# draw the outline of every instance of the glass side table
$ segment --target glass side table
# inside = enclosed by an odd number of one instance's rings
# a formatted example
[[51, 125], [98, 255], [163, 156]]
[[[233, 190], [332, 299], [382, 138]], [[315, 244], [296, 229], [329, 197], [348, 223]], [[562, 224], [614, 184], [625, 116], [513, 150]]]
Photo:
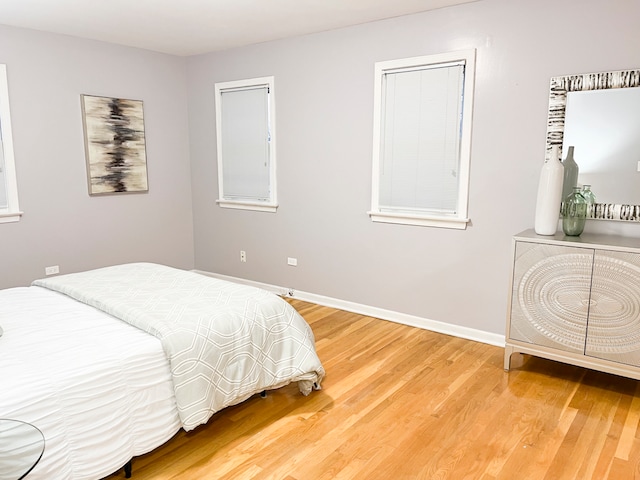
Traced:
[[0, 419], [0, 480], [19, 480], [24, 478], [35, 466], [42, 456], [45, 446], [45, 441], [44, 436], [38, 428], [28, 423], [22, 421], [6, 419]]

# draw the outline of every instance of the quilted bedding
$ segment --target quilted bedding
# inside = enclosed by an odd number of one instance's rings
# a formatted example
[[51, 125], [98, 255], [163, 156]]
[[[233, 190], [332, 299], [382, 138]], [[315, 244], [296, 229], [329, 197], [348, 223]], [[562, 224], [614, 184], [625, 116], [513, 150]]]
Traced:
[[316, 353], [313, 334], [308, 324], [287, 302], [266, 291], [156, 264], [134, 263], [34, 281], [33, 285], [60, 292], [88, 305], [95, 307], [159, 338], [169, 360], [179, 416], [184, 430], [190, 430], [207, 421], [216, 411], [242, 401], [255, 393], [297, 382], [301, 392], [306, 395], [314, 388], [319, 388], [325, 372]]

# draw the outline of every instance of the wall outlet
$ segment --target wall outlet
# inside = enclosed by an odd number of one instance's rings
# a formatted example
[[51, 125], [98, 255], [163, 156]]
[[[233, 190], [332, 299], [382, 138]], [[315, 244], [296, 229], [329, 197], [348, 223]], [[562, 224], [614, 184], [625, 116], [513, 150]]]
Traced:
[[58, 274], [59, 272], [59, 266], [55, 265], [57, 266], [50, 266], [45, 268], [45, 274], [47, 275], [51, 275]]
[[288, 257], [287, 262], [288, 265], [291, 266], [297, 266], [297, 258]]
[[244, 263], [245, 262], [247, 261], [246, 254], [246, 252], [242, 250], [241, 252], [240, 250], [240, 261]]
[[288, 288], [287, 290], [287, 294], [289, 297], [293, 297], [294, 295], [294, 290], [292, 288]]

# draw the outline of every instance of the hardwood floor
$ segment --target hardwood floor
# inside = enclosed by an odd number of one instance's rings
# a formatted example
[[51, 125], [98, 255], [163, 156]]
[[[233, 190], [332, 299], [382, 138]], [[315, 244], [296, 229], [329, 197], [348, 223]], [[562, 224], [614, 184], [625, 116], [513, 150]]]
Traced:
[[[640, 478], [640, 382], [528, 356], [513, 355], [511, 372], [503, 371], [503, 349], [304, 302], [290, 300], [314, 329], [318, 353], [327, 372], [322, 389], [303, 398], [294, 384], [269, 393], [265, 400], [258, 396], [216, 414], [208, 423], [189, 433], [181, 431], [165, 445], [133, 461], [133, 480], [206, 479], [266, 479], [289, 480], [368, 479], [617, 479]], [[122, 470], [107, 479], [125, 478]]]

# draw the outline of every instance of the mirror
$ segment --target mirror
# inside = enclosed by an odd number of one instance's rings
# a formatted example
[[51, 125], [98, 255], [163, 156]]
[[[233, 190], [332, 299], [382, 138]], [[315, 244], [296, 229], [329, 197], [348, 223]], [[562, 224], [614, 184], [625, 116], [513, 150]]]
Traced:
[[597, 199], [605, 203], [617, 203], [640, 204], [640, 173], [639, 169], [640, 155], [640, 87], [570, 92], [567, 97], [563, 146], [562, 151], [567, 152], [569, 146], [574, 146], [574, 157], [580, 168], [578, 180], [579, 184], [597, 186], [598, 195]]
[[596, 204], [590, 218], [596, 219], [633, 221], [640, 222], [640, 124], [640, 70], [620, 71], [553, 77], [550, 83], [549, 110], [547, 129], [547, 157], [553, 145], [560, 145], [563, 160], [570, 145], [574, 147], [574, 157], [580, 168], [579, 184], [590, 184], [596, 196]]

